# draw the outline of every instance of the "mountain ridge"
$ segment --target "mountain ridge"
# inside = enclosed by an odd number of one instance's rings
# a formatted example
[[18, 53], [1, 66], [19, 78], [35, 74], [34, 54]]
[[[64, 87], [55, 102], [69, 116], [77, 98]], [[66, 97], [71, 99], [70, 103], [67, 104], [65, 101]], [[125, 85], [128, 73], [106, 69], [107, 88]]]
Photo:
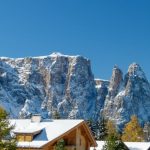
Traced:
[[91, 119], [98, 120], [102, 114], [107, 118], [115, 121], [121, 129], [125, 123], [129, 121], [131, 115], [137, 115], [141, 124], [150, 120], [150, 113], [148, 110], [150, 107], [150, 85], [142, 69], [138, 64], [134, 63], [129, 66], [128, 72], [124, 75], [120, 68], [115, 65], [113, 69], [112, 76], [110, 80], [95, 79], [91, 69], [90, 60], [82, 56], [70, 56], [59, 53], [52, 53], [52, 55], [36, 57], [16, 58], [0, 57], [0, 105], [4, 107], [9, 112], [13, 118], [28, 118], [34, 113], [40, 113], [43, 118], [52, 118], [56, 111], [59, 113], [61, 117], [75, 119], [75, 118], [82, 119]]

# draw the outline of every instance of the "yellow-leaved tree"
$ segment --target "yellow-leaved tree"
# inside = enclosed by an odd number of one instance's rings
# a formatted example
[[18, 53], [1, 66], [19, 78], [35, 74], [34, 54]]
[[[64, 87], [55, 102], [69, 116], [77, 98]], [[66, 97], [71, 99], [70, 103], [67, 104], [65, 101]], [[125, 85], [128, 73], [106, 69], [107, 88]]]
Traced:
[[107, 135], [105, 143], [102, 149], [103, 150], [129, 150], [127, 146], [124, 144], [120, 138], [120, 136], [117, 131], [116, 128], [115, 123], [113, 121], [109, 120], [107, 123]]
[[117, 137], [119, 137], [119, 135], [116, 129], [116, 127], [113, 121], [109, 120], [108, 121], [106, 125], [108, 135], [113, 135]]
[[132, 116], [131, 117], [130, 123], [129, 121], [125, 126], [124, 130], [123, 131], [122, 138], [121, 136], [122, 140], [122, 141], [135, 142], [140, 142], [144, 140], [144, 137], [143, 130], [140, 125], [138, 121], [138, 118], [134, 115]]

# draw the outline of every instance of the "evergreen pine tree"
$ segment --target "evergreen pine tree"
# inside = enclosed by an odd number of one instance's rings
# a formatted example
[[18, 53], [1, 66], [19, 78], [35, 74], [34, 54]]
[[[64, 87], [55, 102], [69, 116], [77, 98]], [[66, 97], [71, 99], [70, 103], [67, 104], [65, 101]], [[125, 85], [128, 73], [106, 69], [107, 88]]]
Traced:
[[123, 141], [136, 142], [140, 142], [144, 140], [144, 137], [143, 130], [140, 126], [138, 122], [138, 120], [136, 116], [134, 115], [132, 116], [131, 117], [131, 121], [125, 125], [125, 127], [123, 131], [122, 139]]
[[16, 150], [16, 142], [15, 138], [13, 138], [10, 134], [10, 133], [13, 128], [14, 127], [9, 125], [8, 115], [6, 111], [1, 107], [0, 108], [0, 150]]
[[129, 150], [129, 148], [119, 139], [115, 136], [113, 135], [109, 135], [107, 138], [103, 147], [102, 150]]
[[97, 127], [96, 122], [95, 122], [91, 119], [87, 120], [86, 122], [90, 129], [94, 137], [96, 137], [96, 133]]
[[55, 150], [65, 150], [65, 143], [64, 139], [60, 139], [55, 146]]
[[60, 119], [61, 118], [60, 115], [57, 110], [55, 111], [54, 111], [53, 115], [53, 119]]
[[144, 133], [144, 141], [148, 141], [146, 142], [150, 141], [150, 122], [146, 122], [144, 125], [143, 131]]
[[95, 138], [96, 139], [97, 139], [98, 127], [98, 122], [97, 121], [93, 121], [92, 124], [91, 129], [93, 134]]
[[101, 120], [97, 122], [97, 133], [96, 140], [105, 140], [105, 139], [107, 136], [107, 132], [106, 123], [107, 123], [105, 119], [103, 118], [101, 118]]

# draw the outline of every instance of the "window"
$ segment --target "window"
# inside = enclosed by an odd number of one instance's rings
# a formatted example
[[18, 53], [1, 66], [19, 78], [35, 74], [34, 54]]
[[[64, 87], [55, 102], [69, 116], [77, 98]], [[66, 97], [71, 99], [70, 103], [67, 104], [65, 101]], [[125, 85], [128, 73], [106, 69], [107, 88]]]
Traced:
[[28, 142], [32, 141], [32, 136], [30, 135], [26, 135], [25, 137], [25, 141], [29, 141]]
[[25, 141], [29, 142], [32, 141], [32, 135], [17, 135], [17, 141]]
[[24, 141], [24, 136], [22, 135], [17, 135], [17, 141]]

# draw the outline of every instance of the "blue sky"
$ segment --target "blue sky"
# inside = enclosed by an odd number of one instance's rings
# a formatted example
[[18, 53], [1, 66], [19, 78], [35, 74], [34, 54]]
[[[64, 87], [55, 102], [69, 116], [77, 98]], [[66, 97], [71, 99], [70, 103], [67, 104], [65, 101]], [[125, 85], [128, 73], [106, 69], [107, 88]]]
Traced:
[[109, 79], [114, 65], [116, 64], [126, 73], [129, 63], [135, 62], [139, 63], [143, 68], [149, 80], [150, 78], [150, 69], [149, 65], [150, 61], [150, 0], [0, 0], [0, 56], [17, 57], [22, 57], [44, 55], [48, 55], [53, 52], [57, 51], [66, 54], [74, 55], [78, 54], [87, 57], [91, 60], [92, 67], [95, 77]]

